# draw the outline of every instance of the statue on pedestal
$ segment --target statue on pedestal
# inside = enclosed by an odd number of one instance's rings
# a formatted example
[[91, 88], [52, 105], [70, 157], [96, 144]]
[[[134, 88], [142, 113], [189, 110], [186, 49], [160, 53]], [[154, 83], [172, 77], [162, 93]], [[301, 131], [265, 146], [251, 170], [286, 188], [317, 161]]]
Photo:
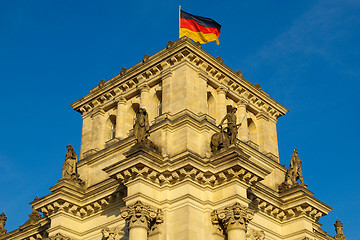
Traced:
[[139, 109], [136, 113], [135, 117], [134, 130], [134, 134], [138, 144], [139, 143], [140, 143], [146, 139], [149, 135], [149, 125], [148, 114], [145, 108], [139, 108]]
[[75, 177], [77, 174], [77, 155], [72, 146], [73, 145], [68, 145], [65, 147], [69, 150], [68, 151], [65, 156], [65, 161], [62, 171], [63, 178], [68, 179], [72, 179], [74, 175]]
[[[224, 118], [220, 121], [219, 127], [221, 131], [212, 135], [210, 145], [212, 153], [213, 152], [215, 152], [223, 148], [226, 148], [233, 144], [236, 144], [237, 142], [238, 127], [241, 126], [241, 122], [240, 124], [236, 124], [237, 120], [236, 114], [237, 108], [233, 107], [229, 104], [227, 107], [227, 113]], [[226, 121], [227, 127], [225, 128], [222, 127], [225, 121]]]
[[[294, 149], [294, 152], [291, 157], [290, 164], [290, 165], [285, 176], [285, 179], [283, 183], [279, 186], [279, 190], [281, 190], [289, 188], [300, 185], [301, 186], [306, 186], [304, 183], [301, 168], [302, 163], [301, 161], [297, 154], [298, 154], [298, 149]], [[297, 180], [300, 180], [300, 183], [297, 182]]]
[[69, 180], [78, 184], [82, 185], [86, 184], [81, 180], [79, 175], [77, 171], [77, 155], [75, 151], [74, 150], [72, 145], [68, 145], [65, 147], [69, 150], [68, 151], [65, 155], [65, 161], [62, 169], [62, 173], [63, 179]]
[[135, 115], [134, 124], [133, 128], [136, 141], [136, 146], [140, 146], [138, 145], [144, 146], [153, 151], [157, 153], [161, 153], [158, 147], [149, 139], [147, 138], [150, 136], [149, 129], [150, 129], [149, 124], [148, 114], [145, 108], [139, 108]]
[[338, 219], [337, 219], [334, 225], [335, 227], [336, 234], [334, 238], [337, 240], [346, 240], [346, 236], [343, 233], [343, 223]]

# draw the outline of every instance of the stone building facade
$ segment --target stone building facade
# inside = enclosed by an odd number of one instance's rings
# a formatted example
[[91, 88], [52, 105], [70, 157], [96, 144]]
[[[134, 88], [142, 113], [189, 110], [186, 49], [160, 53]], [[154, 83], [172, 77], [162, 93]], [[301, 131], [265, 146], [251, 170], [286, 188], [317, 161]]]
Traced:
[[[257, 85], [251, 83], [243, 77], [240, 71], [235, 72], [224, 64], [220, 57], [216, 58], [203, 50], [201, 46], [184, 37], [174, 42], [169, 41], [166, 48], [151, 56], [145, 55], [142, 61], [129, 69], [123, 68], [119, 75], [107, 81], [103, 80], [85, 96], [72, 104], [72, 108], [81, 114], [83, 121], [81, 147], [78, 158], [69, 144], [62, 177], [51, 189], [51, 193], [31, 202], [33, 209], [28, 221], [14, 231], [5, 233], [5, 214], [0, 216], [0, 239], [21, 239], [28, 240], [45, 239], [98, 240], [102, 239], [159, 240], [226, 240], [265, 239], [269, 240], [346, 239], [338, 222], [339, 236], [332, 237], [320, 228], [319, 219], [332, 209], [314, 197], [305, 184], [286, 182], [294, 173], [279, 163], [276, 123], [278, 118], [286, 114], [288, 110], [273, 99]], [[229, 112], [229, 105], [236, 119], [236, 142], [225, 144], [231, 129], [229, 121], [222, 121]], [[134, 119], [141, 111], [146, 112], [145, 125], [141, 125], [139, 116]], [[217, 148], [212, 149], [210, 143]]]

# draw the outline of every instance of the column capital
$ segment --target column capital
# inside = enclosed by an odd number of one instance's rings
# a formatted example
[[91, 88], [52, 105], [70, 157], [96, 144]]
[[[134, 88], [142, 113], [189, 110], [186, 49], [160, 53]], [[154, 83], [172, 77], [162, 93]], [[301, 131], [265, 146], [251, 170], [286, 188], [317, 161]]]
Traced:
[[249, 101], [245, 100], [247, 99], [241, 98], [240, 99], [237, 103], [238, 106], [241, 107], [247, 107], [249, 105]]
[[118, 103], [116, 104], [125, 104], [126, 102], [126, 98], [122, 95], [118, 96], [113, 100], [116, 102]]
[[255, 211], [239, 204], [240, 203], [235, 203], [235, 204], [225, 208], [218, 210], [214, 210], [212, 214], [212, 223], [215, 225], [219, 224], [218, 225], [222, 226], [223, 230], [227, 232], [231, 230], [238, 229], [239, 229], [246, 231], [248, 223], [253, 219], [253, 216]]
[[269, 121], [269, 115], [266, 113], [262, 111], [260, 112], [256, 115], [256, 119], [263, 119], [267, 121]]
[[94, 110], [93, 108], [92, 115], [93, 117], [99, 115], [104, 115], [105, 113], [104, 109], [100, 108], [95, 108]]
[[216, 90], [218, 93], [219, 94], [226, 94], [228, 92], [228, 88], [227, 88], [223, 86], [219, 86]]
[[137, 87], [140, 91], [141, 92], [149, 92], [150, 88], [148, 85], [149, 84], [143, 83], [145, 84], [142, 84]]
[[162, 209], [155, 209], [149, 206], [144, 204], [140, 201], [137, 201], [135, 204], [127, 206], [121, 209], [121, 217], [124, 218], [128, 226], [129, 231], [132, 228], [136, 227], [145, 228], [147, 231], [152, 228], [155, 224], [159, 224], [163, 222], [163, 214], [161, 210]]

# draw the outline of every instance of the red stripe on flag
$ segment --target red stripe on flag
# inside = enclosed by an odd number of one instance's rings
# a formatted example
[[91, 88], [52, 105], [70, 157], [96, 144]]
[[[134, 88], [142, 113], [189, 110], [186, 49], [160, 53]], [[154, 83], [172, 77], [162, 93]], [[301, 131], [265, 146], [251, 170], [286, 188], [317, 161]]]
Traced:
[[201, 26], [198, 24], [197, 24], [195, 20], [185, 19], [180, 19], [180, 28], [185, 28], [190, 30], [194, 32], [201, 32], [205, 34], [212, 33], [214, 33], [218, 38], [220, 34], [220, 32], [218, 28], [209, 28]]

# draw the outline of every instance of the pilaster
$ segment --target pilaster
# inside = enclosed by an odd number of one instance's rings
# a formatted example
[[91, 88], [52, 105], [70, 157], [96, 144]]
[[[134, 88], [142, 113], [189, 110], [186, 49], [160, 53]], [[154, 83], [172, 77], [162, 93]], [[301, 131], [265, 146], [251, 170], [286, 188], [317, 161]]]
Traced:
[[259, 112], [256, 116], [258, 130], [259, 150], [265, 154], [271, 153], [276, 156], [278, 156], [278, 145], [277, 141], [276, 124], [275, 122], [271, 121], [269, 115], [264, 112]]
[[105, 116], [105, 112], [102, 108], [98, 108], [93, 110], [92, 119], [92, 127], [91, 142], [91, 146], [94, 150], [98, 151], [104, 148], [105, 140], [104, 135], [105, 121], [104, 114]]
[[83, 121], [82, 128], [81, 149], [80, 147], [80, 158], [81, 160], [84, 156], [84, 153], [90, 150], [92, 146], [91, 145], [92, 124], [92, 117], [91, 119], [92, 112], [87, 112], [89, 113], [84, 113], [82, 116]]
[[238, 137], [241, 141], [246, 142], [248, 141], [248, 133], [247, 116], [247, 109], [248, 101], [244, 100], [246, 99], [241, 99], [237, 104], [237, 109], [238, 107], [237, 113], [238, 125], [242, 120], [242, 124], [238, 129]]
[[217, 118], [216, 116], [217, 121], [216, 124], [219, 124], [223, 117], [227, 114], [226, 109], [226, 96], [227, 90], [225, 87], [221, 86], [217, 88], [217, 96], [216, 100], [217, 104]]
[[118, 138], [122, 139], [126, 137], [126, 131], [127, 133], [126, 124], [124, 124], [126, 118], [125, 113], [126, 115], [126, 99], [122, 96], [117, 99], [116, 98], [117, 103], [116, 120], [116, 131], [115, 136]]

